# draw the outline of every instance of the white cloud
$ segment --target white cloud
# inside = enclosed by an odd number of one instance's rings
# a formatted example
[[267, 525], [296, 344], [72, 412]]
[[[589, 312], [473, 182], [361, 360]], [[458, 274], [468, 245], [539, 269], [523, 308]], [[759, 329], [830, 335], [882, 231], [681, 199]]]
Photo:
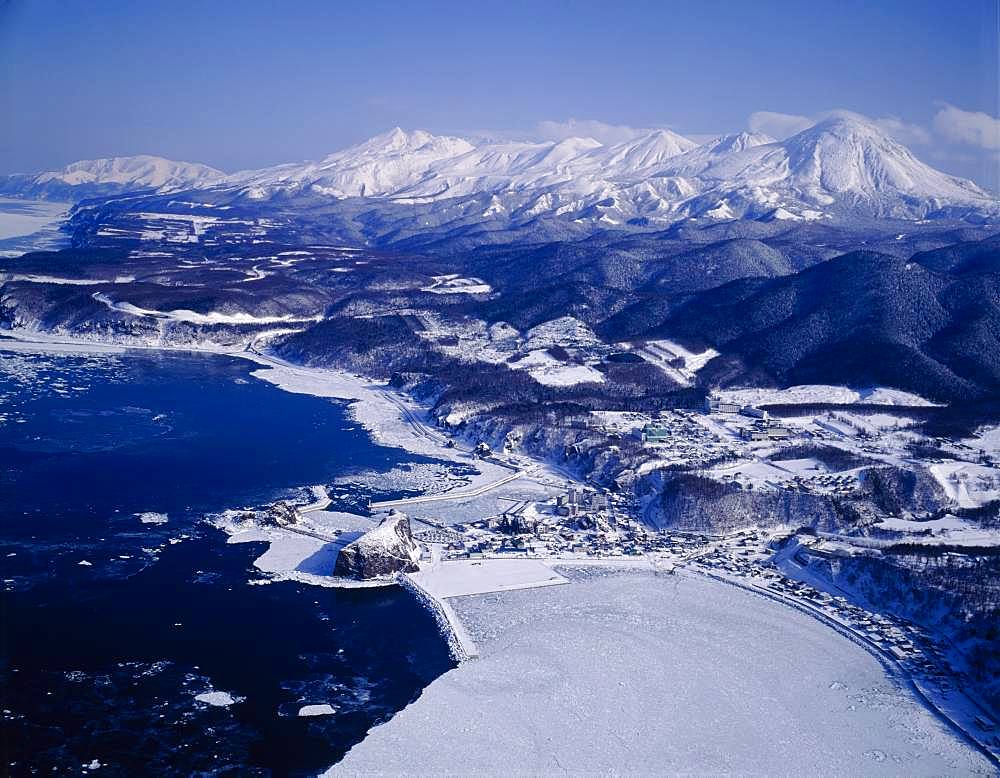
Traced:
[[785, 139], [815, 124], [817, 120], [806, 116], [766, 111], [759, 111], [752, 113], [748, 119], [748, 128], [753, 132], [766, 134], [779, 140]]
[[925, 145], [931, 142], [930, 133], [923, 127], [905, 122], [894, 116], [874, 118], [843, 109], [835, 109], [811, 116], [798, 115], [766, 111], [754, 112], [748, 119], [748, 126], [751, 131], [765, 133], [780, 140], [785, 139], [812, 126], [823, 119], [833, 116], [848, 116], [870, 123], [905, 145]]
[[619, 143], [637, 138], [650, 133], [654, 130], [650, 128], [636, 128], [624, 125], [615, 125], [595, 120], [582, 120], [571, 118], [565, 121], [541, 121], [536, 125], [534, 134], [540, 139], [545, 140], [557, 141], [572, 137], [588, 137], [593, 138], [605, 144]]
[[933, 127], [936, 133], [954, 142], [995, 151], [1000, 150], [1000, 120], [982, 112], [965, 111], [946, 103], [933, 118]]
[[918, 125], [907, 123], [895, 117], [890, 117], [870, 120], [885, 133], [907, 146], [918, 145], [927, 145], [931, 143], [931, 135], [927, 129]]

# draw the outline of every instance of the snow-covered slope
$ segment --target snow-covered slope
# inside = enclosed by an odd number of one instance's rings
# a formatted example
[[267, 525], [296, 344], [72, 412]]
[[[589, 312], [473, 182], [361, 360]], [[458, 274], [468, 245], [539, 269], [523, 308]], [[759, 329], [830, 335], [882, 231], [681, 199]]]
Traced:
[[292, 211], [342, 200], [360, 204], [372, 215], [387, 205], [418, 205], [419, 223], [429, 230], [484, 220], [501, 229], [520, 228], [540, 219], [558, 219], [581, 228], [634, 225], [658, 227], [682, 220], [881, 218], [915, 219], [1000, 217], [1000, 199], [969, 181], [947, 175], [917, 160], [910, 151], [860, 116], [840, 112], [781, 142], [757, 133], [728, 134], [700, 146], [668, 130], [656, 130], [626, 142], [606, 146], [593, 138], [570, 138], [555, 142], [475, 141], [397, 128], [315, 162], [283, 165], [224, 176], [208, 167], [144, 157], [80, 162], [61, 171], [7, 182], [23, 191], [73, 190], [73, 200], [89, 187], [102, 187], [116, 193], [130, 189], [204, 189], [209, 201]]
[[154, 156], [141, 155], [78, 161], [59, 170], [30, 175], [13, 175], [0, 178], [0, 193], [44, 199], [63, 199], [73, 201], [95, 196], [111, 195], [129, 191], [153, 190], [163, 192], [212, 186], [225, 176], [222, 172], [202, 164], [174, 161]]
[[[848, 113], [833, 116], [781, 142], [750, 144], [716, 156], [712, 163], [692, 169], [686, 158], [677, 158], [672, 172], [697, 175], [702, 192], [688, 207], [696, 215], [706, 204], [717, 208], [721, 202], [736, 216], [760, 216], [780, 210], [778, 217], [816, 218], [825, 214], [848, 213], [876, 217], [923, 218], [945, 211], [944, 215], [961, 215], [966, 211], [997, 212], [997, 198], [971, 182], [942, 173], [917, 160], [907, 148], [881, 132], [878, 128]], [[699, 155], [700, 149], [687, 156]]]
[[425, 177], [432, 165], [440, 160], [454, 158], [473, 150], [473, 146], [464, 139], [431, 135], [424, 131], [407, 132], [396, 128], [363, 143], [332, 154], [318, 162], [299, 165], [287, 165], [239, 174], [230, 178], [226, 184], [241, 188], [253, 199], [265, 199], [279, 193], [286, 195], [301, 192], [339, 198], [350, 197], [375, 197], [392, 195]]
[[571, 138], [556, 142], [472, 142], [397, 129], [317, 162], [267, 169], [231, 177], [219, 185], [239, 198], [251, 200], [297, 197], [364, 197], [451, 208], [457, 198], [478, 198], [484, 203], [482, 217], [518, 223], [542, 216], [613, 225], [629, 222], [668, 223], [684, 218], [819, 219], [838, 215], [916, 219], [939, 216], [997, 215], [998, 199], [972, 183], [940, 172], [917, 160], [909, 150], [860, 117], [841, 112], [780, 143], [763, 134], [742, 133], [723, 136], [701, 146], [668, 130], [658, 130], [629, 141], [606, 146], [591, 138]]

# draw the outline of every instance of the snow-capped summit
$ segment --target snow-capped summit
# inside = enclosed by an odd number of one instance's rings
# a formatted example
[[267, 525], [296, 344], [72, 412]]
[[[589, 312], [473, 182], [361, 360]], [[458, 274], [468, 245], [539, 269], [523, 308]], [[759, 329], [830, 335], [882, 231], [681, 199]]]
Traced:
[[815, 219], [824, 214], [845, 213], [874, 217], [920, 219], [946, 208], [956, 214], [969, 210], [997, 213], [998, 199], [971, 182], [942, 173], [917, 160], [909, 150], [873, 124], [853, 114], [835, 114], [781, 142], [763, 143], [718, 156], [713, 163], [696, 172], [702, 184], [701, 201], [725, 201], [736, 216], [758, 216], [780, 208], [783, 214]]
[[318, 162], [264, 169], [233, 177], [230, 181], [239, 186], [253, 199], [265, 199], [277, 193], [304, 193], [338, 198], [388, 196], [420, 180], [433, 163], [473, 151], [473, 145], [461, 138], [434, 135], [422, 130], [407, 132], [397, 127], [354, 146], [331, 154]]
[[223, 172], [199, 163], [180, 162], [148, 155], [77, 161], [59, 170], [40, 173], [36, 175], [16, 175], [0, 178], [0, 192], [38, 198], [79, 200], [87, 197], [112, 195], [127, 191], [153, 190], [163, 192], [211, 186], [224, 178]]
[[661, 128], [637, 139], [617, 144], [607, 149], [607, 153], [602, 155], [604, 163], [609, 166], [613, 166], [616, 173], [629, 174], [663, 165], [665, 162], [697, 147], [696, 143], [669, 130]]
[[469, 140], [398, 127], [313, 162], [289, 164], [225, 176], [204, 166], [143, 157], [80, 162], [58, 172], [0, 180], [0, 192], [32, 195], [39, 192], [71, 199], [145, 189], [167, 192], [188, 188], [211, 190], [212, 203], [239, 202], [261, 207], [270, 202], [284, 210], [331, 200], [369, 199], [368, 208], [380, 208], [380, 201], [424, 208], [433, 217], [424, 223], [442, 224], [454, 219], [508, 220], [513, 228], [538, 219], [561, 219], [583, 226], [667, 225], [686, 218], [807, 220], [854, 217], [916, 219], [942, 216], [977, 219], [1000, 217], [1000, 199], [971, 182], [942, 173], [919, 161], [906, 147], [860, 116], [841, 111], [781, 142], [760, 133], [743, 132], [719, 137], [701, 145], [663, 128], [608, 146], [592, 138], [573, 137], [555, 141]]
[[738, 133], [721, 136], [705, 144], [704, 148], [711, 150], [714, 154], [732, 153], [750, 148], [775, 142], [775, 138], [763, 133], [753, 133], [744, 131]]
[[469, 151], [474, 147], [467, 141], [458, 137], [436, 136], [424, 130], [407, 131], [396, 127], [389, 131], [373, 137], [359, 144], [329, 155], [320, 163], [320, 167], [332, 166], [345, 160], [357, 160], [363, 157], [381, 158], [386, 157], [418, 155], [433, 155], [439, 158], [458, 155]]

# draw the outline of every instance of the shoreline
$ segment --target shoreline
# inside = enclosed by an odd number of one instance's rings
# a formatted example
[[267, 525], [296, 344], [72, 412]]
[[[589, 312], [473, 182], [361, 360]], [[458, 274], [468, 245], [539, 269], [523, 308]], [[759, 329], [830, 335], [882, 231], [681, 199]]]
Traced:
[[[7, 350], [25, 353], [37, 352], [71, 354], [104, 353], [123, 354], [130, 350], [218, 355], [244, 359], [265, 369], [251, 370], [251, 376], [289, 392], [348, 402], [350, 417], [366, 429], [375, 443], [402, 448], [411, 453], [459, 462], [465, 450], [444, 448], [445, 437], [420, 422], [412, 413], [420, 407], [407, 408], [403, 399], [370, 379], [336, 369], [299, 366], [260, 352], [251, 343], [243, 349], [205, 343], [180, 345], [168, 344], [114, 343], [53, 335], [32, 331], [0, 330], [0, 351]], [[391, 425], [386, 423], [392, 415], [405, 424]], [[438, 441], [441, 445], [427, 445]]]
[[[529, 474], [523, 469], [511, 474], [509, 469], [474, 459], [471, 452], [459, 447], [446, 448], [447, 437], [424, 424], [416, 415], [424, 409], [368, 379], [344, 371], [295, 365], [256, 350], [252, 342], [242, 350], [207, 345], [119, 344], [34, 333], [27, 335], [10, 330], [0, 333], [0, 349], [25, 353], [86, 354], [90, 353], [123, 354], [131, 350], [217, 355], [241, 358], [261, 367], [250, 371], [251, 376], [284, 391], [346, 402], [346, 415], [365, 429], [373, 444], [397, 447], [408, 453], [461, 464], [475, 462], [479, 473], [455, 496], [450, 491], [409, 499], [425, 502], [460, 498], [483, 493], [495, 487]], [[268, 576], [267, 582], [292, 581], [332, 588], [373, 588], [398, 586], [410, 592], [433, 616], [454, 658], [460, 662], [478, 655], [477, 648], [448, 604], [413, 581], [398, 575], [386, 580], [356, 581], [300, 571], [294, 568], [303, 552], [295, 553], [300, 548], [313, 553], [335, 541], [311, 540], [287, 528], [241, 527], [233, 524], [223, 512], [207, 522], [228, 535], [227, 543], [268, 542], [268, 550], [253, 561], [256, 568]], [[318, 508], [318, 501], [296, 509], [317, 516], [335, 515]], [[348, 514], [374, 527], [373, 518], [359, 514]], [[502, 473], [499, 478], [489, 472], [493, 467]]]
[[[252, 345], [242, 350], [208, 346], [189, 346], [112, 344], [76, 339], [59, 339], [44, 335], [34, 338], [5, 331], [0, 338], [0, 351], [75, 353], [124, 353], [130, 350], [208, 354], [243, 358], [260, 367], [249, 372], [253, 377], [290, 392], [348, 402], [348, 416], [363, 426], [374, 444], [397, 446], [410, 453], [456, 462], [475, 461], [480, 474], [464, 491], [475, 492], [477, 480], [488, 481], [489, 463], [472, 459], [467, 451], [459, 448], [445, 448], [446, 437], [436, 430], [425, 425], [417, 416], [421, 408], [369, 379], [336, 370], [298, 366], [256, 351]], [[315, 585], [334, 586], [385, 586], [398, 585], [407, 590], [431, 612], [453, 656], [461, 667], [468, 658], [479, 657], [479, 648], [446, 597], [431, 592], [407, 575], [376, 582], [338, 582], [330, 577], [277, 569], [267, 569], [256, 564], [274, 551], [280, 557], [270, 530], [249, 531], [235, 527], [227, 528], [214, 524], [231, 536], [227, 542], [266, 541], [270, 549], [254, 562], [272, 581], [294, 580]], [[627, 560], [552, 560], [544, 562], [550, 566], [579, 564], [598, 567], [650, 567], [647, 560], [624, 564]], [[450, 491], [425, 498], [410, 498], [420, 501], [448, 500]], [[849, 643], [858, 643], [827, 622], [823, 624]], [[307, 512], [314, 516], [327, 514], [310, 503]], [[925, 698], [918, 688], [912, 687], [908, 690], [915, 699]], [[975, 750], [976, 740], [964, 732], [967, 746]], [[286, 537], [295, 532], [275, 527], [274, 532]], [[882, 661], [887, 678], [899, 677]], [[350, 513], [353, 518], [371, 522], [369, 517]], [[940, 709], [932, 704], [927, 706], [940, 716]], [[951, 721], [953, 728], [962, 733], [962, 728]], [[530, 477], [530, 473], [523, 471], [519, 475]], [[699, 573], [700, 578], [716, 578]], [[733, 582], [716, 579], [720, 584]]]

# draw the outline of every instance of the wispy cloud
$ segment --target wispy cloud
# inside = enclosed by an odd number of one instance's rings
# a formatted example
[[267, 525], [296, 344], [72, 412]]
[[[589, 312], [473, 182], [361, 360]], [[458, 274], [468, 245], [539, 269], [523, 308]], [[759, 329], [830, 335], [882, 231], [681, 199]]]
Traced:
[[1000, 120], [983, 112], [972, 112], [963, 110], [949, 104], [945, 104], [934, 116], [932, 123], [934, 131], [943, 137], [956, 143], [994, 151], [1000, 150]]
[[758, 111], [751, 114], [748, 120], [748, 127], [752, 132], [763, 133], [771, 136], [777, 139], [782, 140], [800, 132], [815, 124], [817, 120], [806, 116], [767, 111]]
[[874, 125], [890, 136], [907, 145], [925, 145], [931, 142], [931, 136], [927, 129], [915, 124], [905, 122], [897, 117], [891, 116], [876, 118], [866, 116], [844, 109], [835, 109], [811, 116], [765, 111], [753, 112], [748, 119], [748, 128], [754, 132], [761, 132], [782, 140], [800, 132], [829, 117], [840, 115], [849, 115]]
[[557, 141], [572, 137], [588, 137], [593, 138], [605, 144], [624, 142], [650, 133], [655, 128], [637, 128], [625, 125], [616, 125], [590, 119], [581, 119], [571, 118], [564, 121], [541, 121], [535, 126], [533, 134], [541, 140]]

